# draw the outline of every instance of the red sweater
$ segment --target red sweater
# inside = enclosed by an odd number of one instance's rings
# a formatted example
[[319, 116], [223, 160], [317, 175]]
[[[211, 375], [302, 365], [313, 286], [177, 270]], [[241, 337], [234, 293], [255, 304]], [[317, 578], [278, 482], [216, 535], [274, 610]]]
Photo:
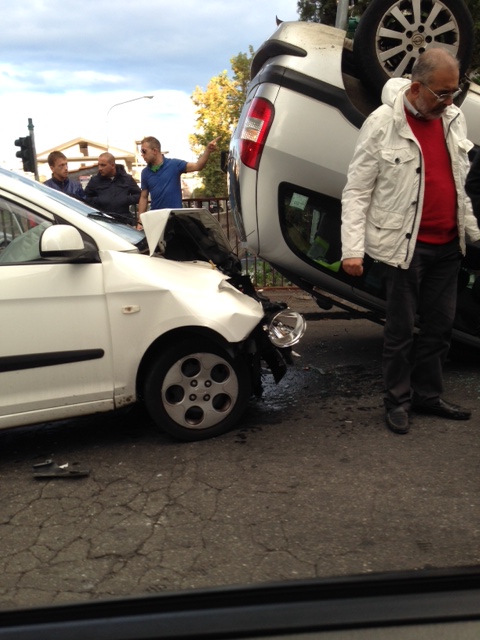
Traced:
[[422, 216], [417, 240], [432, 244], [445, 244], [455, 239], [458, 235], [456, 214], [457, 206], [456, 188], [452, 172], [450, 157], [446, 143], [441, 119], [427, 120], [418, 119], [407, 111], [406, 112], [408, 122], [421, 147], [425, 166], [425, 186]]

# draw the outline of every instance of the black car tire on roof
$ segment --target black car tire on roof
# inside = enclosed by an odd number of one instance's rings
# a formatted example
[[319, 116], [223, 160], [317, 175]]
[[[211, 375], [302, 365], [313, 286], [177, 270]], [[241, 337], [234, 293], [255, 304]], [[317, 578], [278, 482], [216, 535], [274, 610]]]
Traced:
[[164, 351], [154, 362], [146, 378], [144, 388], [144, 399], [148, 412], [158, 427], [174, 437], [186, 441], [197, 441], [220, 435], [231, 429], [246, 409], [251, 391], [251, 382], [247, 362], [241, 358], [232, 358], [228, 353], [213, 342], [202, 338], [182, 340]]
[[389, 77], [400, 77], [410, 73], [414, 62], [420, 53], [430, 46], [441, 46], [446, 48], [459, 58], [461, 77], [466, 73], [471, 60], [474, 38], [473, 20], [468, 9], [463, 0], [372, 0], [360, 20], [354, 36], [353, 47], [354, 55], [362, 81], [378, 94]]

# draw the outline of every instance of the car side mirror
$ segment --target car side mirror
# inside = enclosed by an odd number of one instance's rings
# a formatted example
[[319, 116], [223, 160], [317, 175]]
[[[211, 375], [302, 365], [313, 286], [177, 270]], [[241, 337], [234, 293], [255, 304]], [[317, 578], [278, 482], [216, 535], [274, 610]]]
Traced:
[[40, 238], [40, 254], [42, 258], [61, 258], [74, 259], [80, 257], [85, 251], [85, 246], [81, 235], [75, 227], [68, 225], [52, 225], [45, 229]]

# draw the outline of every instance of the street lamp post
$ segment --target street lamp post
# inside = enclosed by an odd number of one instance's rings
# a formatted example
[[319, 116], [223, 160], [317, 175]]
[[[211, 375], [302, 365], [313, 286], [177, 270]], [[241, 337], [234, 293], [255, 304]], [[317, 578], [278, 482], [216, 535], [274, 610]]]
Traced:
[[109, 115], [112, 109], [118, 106], [131, 102], [144, 99], [151, 99], [155, 96], [150, 96], [144, 95], [146, 96], [142, 96], [121, 102], [115, 104], [111, 106], [107, 112], [106, 119], [107, 142], [107, 152], [109, 149], [109, 134], [108, 121]]

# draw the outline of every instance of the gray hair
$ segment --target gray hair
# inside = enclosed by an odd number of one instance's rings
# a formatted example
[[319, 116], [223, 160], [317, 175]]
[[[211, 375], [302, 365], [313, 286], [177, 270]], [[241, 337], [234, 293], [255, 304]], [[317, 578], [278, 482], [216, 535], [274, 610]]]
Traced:
[[440, 47], [432, 47], [421, 53], [413, 65], [411, 78], [413, 82], [421, 82], [429, 85], [432, 74], [440, 67], [449, 65], [459, 70], [459, 63], [458, 59], [445, 49]]

